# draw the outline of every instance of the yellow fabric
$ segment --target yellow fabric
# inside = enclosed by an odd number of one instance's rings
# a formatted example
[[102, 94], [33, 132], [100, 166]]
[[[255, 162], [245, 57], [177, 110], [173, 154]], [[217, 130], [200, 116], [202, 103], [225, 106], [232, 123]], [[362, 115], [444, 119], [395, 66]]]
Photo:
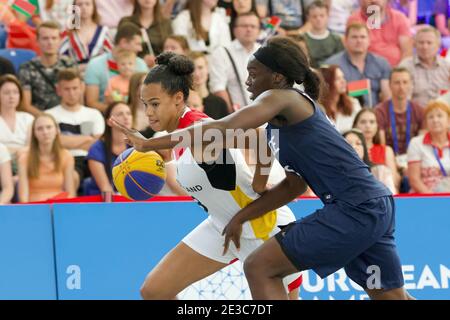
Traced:
[[[274, 210], [267, 213], [262, 216], [257, 218], [250, 221], [253, 231], [256, 237], [265, 241], [269, 239], [269, 234], [274, 228], [276, 224], [277, 218], [277, 212], [278, 211]], [[245, 207], [250, 204], [254, 200], [249, 197], [241, 190], [238, 185], [235, 190], [229, 192], [241, 209]]]

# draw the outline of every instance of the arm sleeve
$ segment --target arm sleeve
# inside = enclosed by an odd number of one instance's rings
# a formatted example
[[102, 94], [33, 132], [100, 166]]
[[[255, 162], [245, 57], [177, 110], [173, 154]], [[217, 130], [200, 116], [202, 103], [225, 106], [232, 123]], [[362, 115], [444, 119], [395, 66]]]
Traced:
[[375, 112], [378, 124], [380, 129], [385, 130], [388, 125], [388, 122], [384, 113], [384, 111], [382, 108], [382, 103], [375, 108]]
[[95, 135], [100, 135], [104, 133], [105, 129], [105, 121], [103, 115], [96, 109], [94, 109], [92, 110], [96, 112], [93, 115], [93, 120], [94, 124], [93, 133]]
[[105, 30], [106, 28], [106, 33], [105, 37], [103, 41], [103, 52], [109, 52], [112, 50], [113, 44], [113, 40], [111, 36], [111, 32], [108, 27], [104, 26]]
[[100, 86], [100, 81], [101, 83], [100, 77], [98, 77], [97, 73], [97, 69], [100, 69], [96, 66], [97, 62], [95, 58], [89, 62], [86, 68], [85, 76], [84, 80], [87, 86], [88, 85], [96, 85]]
[[383, 80], [389, 80], [391, 71], [391, 67], [389, 63], [386, 59], [382, 58], [380, 59], [382, 59], [381, 63], [382, 77]]
[[186, 17], [187, 16], [186, 11], [183, 10], [178, 14], [172, 22], [172, 25], [173, 33], [177, 35], [183, 35], [187, 37], [191, 27], [189, 26], [189, 22]]
[[335, 34], [333, 34], [334, 39], [335, 37], [336, 47], [336, 53], [343, 51], [345, 49], [342, 41], [340, 36]]
[[97, 140], [90, 148], [86, 157], [87, 160], [94, 160], [103, 163], [107, 162], [106, 161], [104, 146], [104, 144], [99, 140]]
[[227, 86], [227, 72], [228, 68], [232, 68], [229, 62], [229, 58], [225, 51], [226, 50], [222, 47], [215, 50], [211, 56], [209, 65], [210, 67], [209, 73], [210, 79], [210, 91], [214, 93], [215, 92], [225, 90]]
[[32, 84], [31, 79], [30, 68], [29, 63], [25, 63], [20, 66], [18, 76], [23, 88], [23, 89], [30, 90], [31, 90]]
[[398, 22], [398, 29], [397, 31], [398, 37], [403, 36], [411, 37], [412, 36], [410, 27], [409, 26], [409, 22], [407, 17], [403, 14], [399, 14], [397, 18], [398, 19], [397, 24]]
[[407, 156], [408, 163], [409, 162], [421, 161], [422, 159], [420, 148], [420, 144], [423, 142], [420, 140], [424, 138], [422, 137], [417, 137], [411, 140], [409, 147], [408, 145]]
[[219, 44], [223, 46], [229, 45], [231, 42], [230, 26], [227, 20], [228, 18], [226, 17], [225, 10], [223, 10], [223, 14], [218, 13], [217, 15], [217, 19], [220, 19], [220, 31], [221, 35], [220, 39]]

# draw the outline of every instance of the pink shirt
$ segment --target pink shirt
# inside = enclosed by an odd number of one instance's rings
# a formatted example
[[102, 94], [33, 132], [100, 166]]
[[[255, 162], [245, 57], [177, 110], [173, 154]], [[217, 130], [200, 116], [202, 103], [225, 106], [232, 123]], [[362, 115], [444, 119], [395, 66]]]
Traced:
[[[380, 29], [369, 29], [370, 33], [370, 44], [369, 51], [379, 55], [387, 59], [391, 66], [397, 66], [401, 60], [402, 54], [399, 41], [399, 37], [404, 36], [412, 37], [409, 26], [409, 22], [405, 15], [399, 11], [386, 7], [386, 20], [381, 25]], [[361, 11], [363, 10], [359, 9], [348, 18], [347, 25], [357, 22], [366, 24], [368, 17]]]
[[133, 10], [133, 0], [96, 0], [97, 10], [99, 14], [101, 19], [100, 24], [108, 27], [114, 29], [118, 27], [119, 22], [123, 17], [131, 15]]

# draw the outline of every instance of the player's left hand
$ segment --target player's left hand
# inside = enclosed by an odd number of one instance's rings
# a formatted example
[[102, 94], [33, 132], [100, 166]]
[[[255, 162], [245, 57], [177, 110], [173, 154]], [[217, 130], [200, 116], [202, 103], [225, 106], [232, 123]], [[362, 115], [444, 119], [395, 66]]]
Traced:
[[240, 223], [237, 219], [233, 218], [227, 225], [224, 229], [222, 233], [223, 236], [225, 236], [224, 247], [223, 255], [225, 255], [229, 248], [230, 242], [230, 241], [234, 241], [233, 242], [238, 251], [240, 250], [240, 239], [242, 232], [242, 223]]

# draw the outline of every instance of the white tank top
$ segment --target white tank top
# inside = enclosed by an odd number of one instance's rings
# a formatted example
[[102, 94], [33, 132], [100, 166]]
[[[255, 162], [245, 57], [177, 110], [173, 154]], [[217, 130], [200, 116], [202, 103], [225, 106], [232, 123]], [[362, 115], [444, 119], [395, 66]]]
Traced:
[[[199, 165], [193, 158], [191, 151], [187, 147], [177, 161], [177, 181], [187, 192], [191, 196], [196, 199], [207, 212], [214, 226], [221, 232], [236, 213], [240, 210], [260, 196], [252, 188], [253, 174], [245, 162], [242, 152], [238, 149], [228, 149], [223, 151], [231, 161], [224, 162], [225, 164]], [[295, 217], [289, 207], [285, 206], [279, 209], [269, 212], [260, 217], [243, 224], [242, 238], [246, 238], [266, 240], [277, 232], [276, 226], [285, 225], [295, 221]], [[276, 170], [272, 170], [269, 180], [278, 182], [283, 178], [280, 173], [278, 165]]]

